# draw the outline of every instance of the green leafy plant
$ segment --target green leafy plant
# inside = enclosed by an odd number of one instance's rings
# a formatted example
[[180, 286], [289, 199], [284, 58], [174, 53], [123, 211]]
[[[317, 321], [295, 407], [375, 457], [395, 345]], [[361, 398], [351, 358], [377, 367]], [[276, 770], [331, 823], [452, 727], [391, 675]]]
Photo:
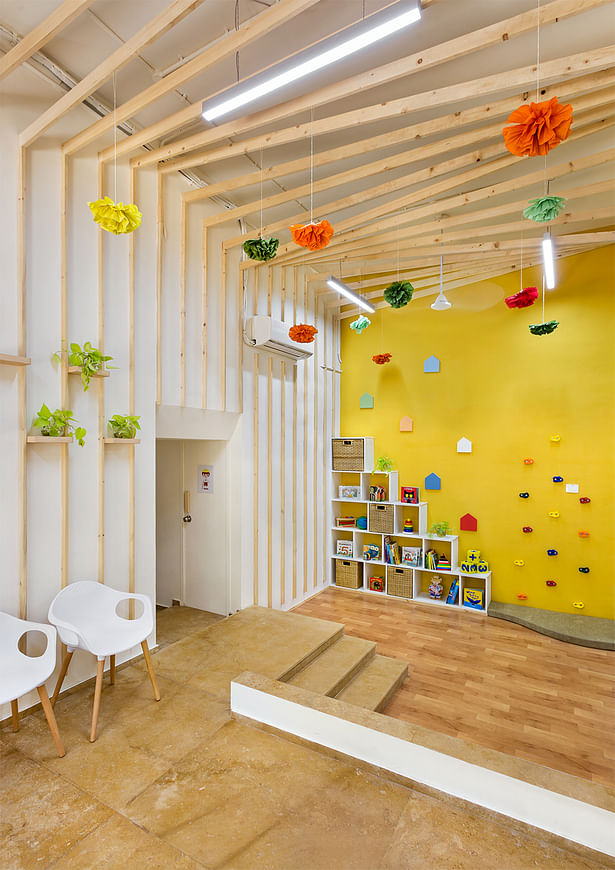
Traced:
[[136, 431], [140, 429], [139, 421], [141, 416], [115, 414], [108, 420], [108, 426], [114, 438], [134, 439], [136, 435]]
[[53, 413], [44, 402], [33, 421], [33, 426], [40, 430], [42, 436], [57, 437], [73, 435], [81, 447], [85, 444], [84, 439], [86, 434], [86, 428], [76, 425], [79, 422], [73, 418], [71, 410], [63, 409], [56, 409]]
[[430, 534], [439, 536], [440, 537], [444, 537], [448, 534], [449, 528], [449, 523], [446, 521], [433, 523], [430, 529]]
[[376, 471], [389, 472], [393, 470], [393, 461], [387, 456], [382, 456], [377, 459], [376, 466]]
[[[77, 343], [70, 343], [69, 365], [73, 366], [77, 366], [81, 368], [81, 378], [84, 390], [87, 391], [90, 383], [91, 377], [105, 368], [105, 364], [114, 358], [108, 355], [104, 355], [87, 340], [82, 347]], [[54, 354], [54, 360], [61, 362], [61, 351]], [[107, 366], [107, 368], [116, 368], [112, 367]]]

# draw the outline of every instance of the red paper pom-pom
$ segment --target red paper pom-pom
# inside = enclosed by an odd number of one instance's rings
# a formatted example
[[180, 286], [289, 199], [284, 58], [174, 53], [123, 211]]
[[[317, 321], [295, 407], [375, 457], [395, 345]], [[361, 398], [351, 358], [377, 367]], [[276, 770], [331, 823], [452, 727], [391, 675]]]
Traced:
[[572, 121], [572, 106], [568, 104], [562, 105], [558, 101], [556, 96], [550, 100], [537, 103], [524, 104], [511, 113], [506, 122], [514, 126], [505, 127], [502, 131], [507, 149], [516, 156], [527, 156], [546, 155], [550, 150], [568, 138]]
[[513, 295], [505, 298], [506, 305], [510, 308], [524, 308], [533, 305], [538, 297], [538, 291], [536, 287], [527, 287]]
[[372, 359], [375, 363], [379, 365], [383, 365], [390, 362], [392, 357], [391, 353], [384, 353], [380, 354], [377, 354], [372, 357]]
[[318, 331], [318, 329], [313, 326], [305, 324], [298, 324], [289, 328], [289, 337], [294, 341], [300, 343], [309, 343], [313, 342]]
[[310, 223], [306, 225], [291, 225], [290, 230], [295, 243], [310, 250], [318, 250], [326, 247], [329, 243], [334, 233], [332, 225], [326, 219], [316, 223]]

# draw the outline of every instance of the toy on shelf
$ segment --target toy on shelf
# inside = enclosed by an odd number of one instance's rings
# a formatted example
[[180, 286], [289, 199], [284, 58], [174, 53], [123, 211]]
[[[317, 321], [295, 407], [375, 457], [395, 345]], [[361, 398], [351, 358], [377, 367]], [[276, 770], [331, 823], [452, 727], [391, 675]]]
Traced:
[[558, 555], [558, 551], [555, 549], [548, 549], [547, 551], [547, 555], [550, 556], [556, 556]]
[[461, 564], [461, 571], [466, 574], [487, 573], [489, 569], [488, 564], [484, 559], [481, 559], [481, 554], [479, 550], [473, 549], [468, 549], [466, 555], [466, 559]]
[[393, 461], [387, 456], [380, 456], [376, 462], [375, 470], [383, 472], [391, 472], [393, 469]]
[[579, 610], [584, 609], [585, 605], [584, 606], [584, 602], [580, 601], [575, 601], [577, 602], [573, 602], [573, 607], [574, 607]]
[[443, 554], [438, 557], [438, 567], [437, 565], [439, 571], [451, 571], [451, 564], [446, 554]]
[[582, 573], [586, 574], [590, 572], [590, 568], [586, 566], [579, 567], [579, 572]]
[[366, 561], [374, 561], [379, 560], [380, 556], [380, 548], [376, 545], [371, 544], [367, 544], [363, 546], [363, 559]]
[[472, 515], [467, 513], [460, 518], [459, 526], [460, 530], [469, 531], [477, 531], [477, 519]]
[[533, 458], [525, 458], [523, 461], [525, 465], [529, 465], [534, 464], [534, 462]]
[[449, 524], [446, 520], [441, 522], [433, 523], [430, 529], [430, 534], [435, 535], [439, 537], [443, 537], [447, 536], [449, 528]]
[[549, 513], [548, 511], [548, 516], [552, 518], [559, 518], [560, 514], [558, 511], [550, 511]]
[[440, 578], [437, 574], [432, 576], [431, 582], [429, 586], [429, 595], [431, 599], [440, 600], [442, 596], [443, 592], [443, 585]]
[[362, 530], [367, 530], [367, 517], [365, 516], [360, 516], [362, 517], [358, 517], [356, 521], [356, 525], [357, 529]]
[[379, 577], [375, 576], [368, 579], [368, 587], [371, 591], [382, 592], [384, 591], [384, 580]]
[[531, 533], [533, 530], [533, 528], [529, 526], [524, 526], [522, 530], [525, 533]]
[[457, 599], [459, 588], [459, 580], [456, 576], [452, 582], [447, 596], [446, 603], [449, 604], [455, 604]]
[[585, 530], [579, 530], [578, 535], [582, 538], [587, 538], [590, 536], [590, 532]]
[[386, 501], [386, 490], [383, 486], [373, 485], [370, 488], [369, 496], [369, 500], [373, 502], [382, 502]]
[[338, 540], [337, 543], [336, 555], [341, 556], [352, 557], [353, 553], [353, 546], [352, 541]]
[[547, 580], [546, 582], [546, 586], [549, 587], [556, 587], [557, 585], [557, 581], [553, 580]]
[[356, 528], [356, 520], [354, 516], [340, 516], [336, 518], [336, 526], [343, 528]]
[[468, 549], [466, 555], [467, 560], [470, 562], [476, 562], [480, 561], [481, 551], [476, 549]]
[[513, 564], [518, 567], [520, 567], [524, 566], [525, 563], [524, 560], [518, 559], [519, 560], [514, 560], [514, 562]]
[[400, 545], [388, 536], [384, 538], [384, 551], [385, 561], [387, 564], [402, 565], [402, 551]]
[[526, 593], [518, 593], [517, 596], [518, 599], [523, 600], [527, 600], [528, 596]]
[[551, 442], [555, 443], [560, 442], [561, 438], [562, 437], [558, 434], [552, 434], [550, 438]]
[[581, 497], [580, 496], [579, 501], [581, 504], [588, 504], [591, 502], [591, 498], [587, 497]]
[[429, 549], [425, 555], [425, 567], [434, 570], [438, 568], [439, 560], [437, 552], [433, 549]]
[[519, 495], [520, 498], [524, 498], [525, 499], [529, 498], [529, 492], [520, 492]]
[[401, 502], [408, 504], [418, 504], [419, 500], [419, 488], [411, 486], [401, 486]]
[[404, 521], [403, 532], [406, 533], [413, 533], [414, 531], [414, 526], [412, 518], [406, 518]]
[[563, 477], [559, 476], [553, 476], [552, 480], [553, 480], [554, 483], [560, 483], [564, 481]]
[[338, 496], [340, 499], [351, 500], [356, 500], [360, 499], [360, 486], [347, 486], [338, 486]]
[[466, 607], [477, 610], [484, 610], [484, 594], [482, 589], [475, 589], [465, 588], [463, 592], [463, 606]]
[[402, 547], [402, 564], [414, 567], [422, 567], [422, 547]]

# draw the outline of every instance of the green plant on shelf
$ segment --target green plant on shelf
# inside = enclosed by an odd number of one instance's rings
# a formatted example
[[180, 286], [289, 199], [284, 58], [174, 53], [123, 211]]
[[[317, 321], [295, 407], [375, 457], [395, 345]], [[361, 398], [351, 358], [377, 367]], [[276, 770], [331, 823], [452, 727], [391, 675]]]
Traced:
[[78, 425], [78, 421], [73, 418], [71, 410], [65, 409], [56, 409], [53, 413], [44, 402], [33, 421], [34, 428], [39, 429], [42, 436], [57, 437], [65, 437], [73, 435], [80, 446], [84, 446], [84, 440], [87, 433], [85, 428]]
[[449, 523], [446, 521], [433, 523], [430, 529], [430, 535], [435, 535], [440, 537], [444, 537], [448, 535], [449, 529]]
[[[71, 366], [76, 366], [81, 368], [81, 376], [84, 392], [88, 390], [91, 378], [93, 376], [107, 368], [117, 368], [104, 365], [114, 357], [107, 355], [103, 355], [100, 350], [92, 346], [91, 342], [86, 341], [82, 347], [77, 343], [70, 343], [70, 352], [68, 358], [68, 364]], [[54, 359], [60, 363], [62, 360], [62, 350], [54, 354]]]
[[140, 430], [139, 420], [141, 416], [115, 414], [109, 419], [108, 424], [112, 437], [120, 439], [135, 439], [137, 430]]
[[376, 468], [375, 470], [383, 472], [391, 472], [393, 469], [393, 461], [387, 456], [380, 456], [376, 462]]

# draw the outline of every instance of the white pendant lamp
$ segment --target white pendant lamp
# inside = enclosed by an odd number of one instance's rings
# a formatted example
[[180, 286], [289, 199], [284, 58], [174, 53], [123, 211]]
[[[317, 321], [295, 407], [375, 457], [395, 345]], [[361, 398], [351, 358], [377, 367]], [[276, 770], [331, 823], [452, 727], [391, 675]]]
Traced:
[[223, 94], [203, 102], [201, 115], [206, 121], [213, 122], [220, 118], [295, 82], [387, 37], [400, 31], [421, 18], [420, 0], [399, 0], [399, 2], [371, 15], [327, 39], [298, 53], [267, 70], [252, 77], [248, 81], [235, 85]]
[[434, 302], [430, 307], [434, 310], [440, 311], [441, 310], [447, 310], [451, 308], [451, 304], [446, 297], [443, 291], [443, 255], [440, 258], [440, 291], [438, 296]]
[[356, 293], [349, 287], [341, 281], [333, 276], [329, 276], [326, 281], [326, 284], [333, 290], [356, 304], [364, 310], [370, 313], [374, 313], [376, 308], [362, 296]]

